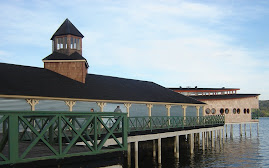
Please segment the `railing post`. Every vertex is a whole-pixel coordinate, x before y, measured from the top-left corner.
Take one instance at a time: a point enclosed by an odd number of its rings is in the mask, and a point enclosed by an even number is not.
[[[128,132],[127,134],[128,129],[127,131],[128,124],[127,121],[127,117],[125,114],[123,117],[123,127],[122,132],[123,130],[122,137],[122,142],[125,149],[127,149],[127,144],[128,146],[127,142],[128,144],[127,140]]]
[[[10,162],[13,163],[17,163],[15,162],[19,159],[18,150],[19,152],[18,145],[18,130],[19,132],[18,127],[19,129],[18,122],[18,115],[9,115],[9,126],[8,124],[9,132],[9,152]]]

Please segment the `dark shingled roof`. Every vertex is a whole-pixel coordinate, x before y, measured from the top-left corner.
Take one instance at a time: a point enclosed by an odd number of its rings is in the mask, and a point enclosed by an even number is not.
[[[168,88],[172,90],[182,91],[180,90],[185,91],[191,90],[189,91],[194,90],[214,90],[218,91],[219,89],[219,91],[226,90],[241,90],[238,88],[224,88],[226,87],[220,88],[197,88],[193,87],[195,88]]]
[[[53,35],[51,38],[52,41],[55,36],[68,35],[74,35],[80,37],[84,38],[82,37],[84,37],[76,27],[67,19],[63,22],[63,23]]]
[[[89,66],[87,60],[81,55],[77,52],[75,52],[70,55],[68,55],[54,51],[53,53],[43,59],[43,61],[50,60],[85,60],[85,64],[88,69]]]
[[[232,99],[245,98],[258,96],[261,94],[231,94],[227,95],[212,95],[208,96],[210,95],[206,96],[189,96],[191,97],[198,100],[209,100],[224,99]]]
[[[84,57],[77,52],[72,53],[71,55],[67,55],[62,53],[56,52],[54,51],[53,53],[43,59],[44,60],[87,60]]]
[[[199,104],[205,104],[201,102],[189,97],[179,94],[152,82],[128,79],[106,76],[90,74],[87,75],[85,84],[76,81],[51,71],[46,69],[40,68],[17,65],[0,63],[0,95],[12,95],[35,96],[58,98],[90,99],[101,100],[112,100],[129,101],[152,102],[178,103]]]

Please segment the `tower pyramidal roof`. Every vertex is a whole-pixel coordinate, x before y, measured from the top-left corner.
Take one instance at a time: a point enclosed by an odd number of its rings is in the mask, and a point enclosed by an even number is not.
[[[63,22],[63,23],[53,35],[51,38],[52,41],[55,36],[68,35],[74,35],[80,37],[84,38],[82,37],[84,37],[78,29],[70,22],[68,18]]]

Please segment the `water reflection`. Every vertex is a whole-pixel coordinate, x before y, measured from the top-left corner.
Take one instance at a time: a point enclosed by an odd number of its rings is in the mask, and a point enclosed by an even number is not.
[[[201,144],[195,147],[195,152],[192,156],[189,152],[189,149],[180,149],[180,158],[178,159],[175,158],[173,152],[173,146],[167,146],[164,151],[162,148],[162,165],[158,165],[156,158],[152,158],[152,152],[146,153],[148,154],[143,153],[143,156],[139,156],[139,167],[169,168],[188,167],[269,167],[269,132],[267,129],[269,126],[269,118],[261,118],[259,126],[259,134],[257,134],[257,129],[256,124],[253,124],[251,129],[252,133],[251,135],[249,125],[247,125],[246,130],[246,135],[244,129],[242,129],[243,134],[240,137],[240,126],[233,126],[233,133],[232,137],[224,135],[224,145],[219,145],[220,141],[216,140],[213,149],[210,142],[206,150],[202,150]],[[227,132],[230,133],[230,130]]]

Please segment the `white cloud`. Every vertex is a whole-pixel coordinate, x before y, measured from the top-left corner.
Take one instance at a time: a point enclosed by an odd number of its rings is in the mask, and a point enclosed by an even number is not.
[[[246,91],[263,92],[269,100],[269,93],[265,90],[269,83],[266,78],[269,74],[268,61],[265,48],[260,48],[258,55],[262,53],[262,57],[257,57],[257,51],[248,48],[243,44],[237,43],[241,40],[237,33],[248,27],[243,27],[242,23],[268,15],[268,10],[259,4],[251,6],[247,3],[238,2],[228,3],[223,1],[207,3],[199,1],[155,0],[144,1],[140,0],[132,1],[86,1],[80,0],[75,6],[72,0],[64,3],[57,1],[39,1],[31,2],[21,1],[1,3],[0,27],[3,31],[0,35],[0,39],[6,42],[0,44],[0,61],[7,62],[13,59],[9,55],[18,55],[29,52],[20,50],[22,45],[50,51],[51,44],[49,40],[51,36],[65,19],[69,18],[85,36],[83,40],[83,56],[87,58],[91,68],[106,69],[110,68],[122,74],[130,73],[129,77],[153,81],[169,87],[185,86],[220,87],[240,87]],[[19,51],[13,51],[4,47],[17,46]],[[37,55],[25,55],[25,60],[31,60]],[[113,76],[116,74],[108,74]]]

